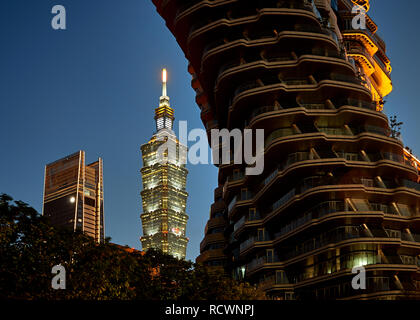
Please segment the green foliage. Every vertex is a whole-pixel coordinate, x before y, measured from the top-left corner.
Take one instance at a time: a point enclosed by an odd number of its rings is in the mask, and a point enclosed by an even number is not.
[[[94,243],[92,239],[82,234],[51,226],[46,219],[25,203],[16,201],[3,193],[0,197],[0,298],[33,300],[38,299],[57,300],[62,299],[105,300],[171,300],[264,299],[266,295],[247,283],[239,283],[227,277],[222,272],[213,272],[203,266],[194,264],[190,261],[180,260],[153,249],[144,254],[138,251],[130,252],[107,241],[99,245]],[[52,266],[62,264],[66,270],[66,290],[53,290],[50,282],[54,276],[51,272]]]
[[[396,138],[400,138],[401,134],[401,127],[403,124],[403,122],[398,122],[397,117],[398,116],[394,115],[390,117],[391,136],[391,137]]]

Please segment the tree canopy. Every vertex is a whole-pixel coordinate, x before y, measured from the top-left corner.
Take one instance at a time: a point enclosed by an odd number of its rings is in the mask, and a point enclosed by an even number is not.
[[[146,253],[135,250],[127,250],[111,243],[109,238],[102,244],[97,244],[89,237],[81,233],[50,225],[45,217],[41,216],[37,211],[21,201],[15,201],[8,195],[0,194],[0,298],[32,300],[44,299],[49,300],[65,300],[72,299],[95,300],[240,300],[265,299],[264,293],[247,283],[234,281],[222,272],[215,272],[201,265],[175,258],[156,250],[150,250]],[[59,264],[65,267],[66,273],[66,290],[54,290],[50,284],[53,278],[52,267]]]

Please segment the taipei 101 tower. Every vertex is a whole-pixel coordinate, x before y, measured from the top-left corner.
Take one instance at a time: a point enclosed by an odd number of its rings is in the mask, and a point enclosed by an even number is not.
[[[186,190],[186,180],[188,172],[182,157],[187,147],[179,142],[173,130],[174,111],[170,106],[167,94],[167,71],[163,68],[162,75],[162,95],[158,106],[155,111],[156,132],[148,142],[141,147],[143,166],[141,170],[143,186],[141,193],[143,210],[141,217],[143,229],[143,235],[140,239],[144,251],[152,248],[157,249],[181,259],[185,259],[188,240],[186,236],[186,226],[188,218],[186,211],[186,203],[188,194]],[[168,156],[171,146],[175,146],[176,157]],[[160,152],[161,149],[165,150],[165,145],[167,146],[166,151]]]

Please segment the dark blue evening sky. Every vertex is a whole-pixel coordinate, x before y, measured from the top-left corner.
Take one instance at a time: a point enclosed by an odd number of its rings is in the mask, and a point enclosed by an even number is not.
[[[168,93],[175,111],[176,120],[187,120],[189,128],[203,128],[190,84],[191,78],[187,71],[187,62],[173,37],[149,0],[0,0],[0,120],[1,151],[0,158],[0,191],[27,202],[41,212],[44,165],[80,149],[86,151],[87,161],[92,162],[101,156],[104,160],[104,172],[106,233],[114,242],[140,249],[141,178],[139,170],[141,166],[140,145],[146,142],[154,132],[154,110],[161,92],[160,69],[167,66],[169,74]],[[420,113],[417,102],[417,95],[420,91],[418,76],[420,69],[419,57],[420,43],[418,23],[419,1],[372,0],[370,14],[379,26],[379,31],[387,44],[388,55],[392,61],[394,92],[386,98],[385,112],[389,115],[397,114],[404,123],[402,131],[404,142],[420,156],[420,142],[418,138]],[[187,211],[190,217],[187,228],[187,235],[190,239],[187,252],[187,259],[194,259],[199,253],[199,248],[217,180],[217,169],[210,165],[188,165],[189,172],[187,188],[189,195]],[[51,28],[51,8],[57,4],[64,5],[67,11],[67,31],[56,31]]]

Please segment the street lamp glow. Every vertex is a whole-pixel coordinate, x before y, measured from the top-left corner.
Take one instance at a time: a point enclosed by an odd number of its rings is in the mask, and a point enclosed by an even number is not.
[[[70,203],[75,203],[76,200],[75,197],[71,197],[70,199]]]

